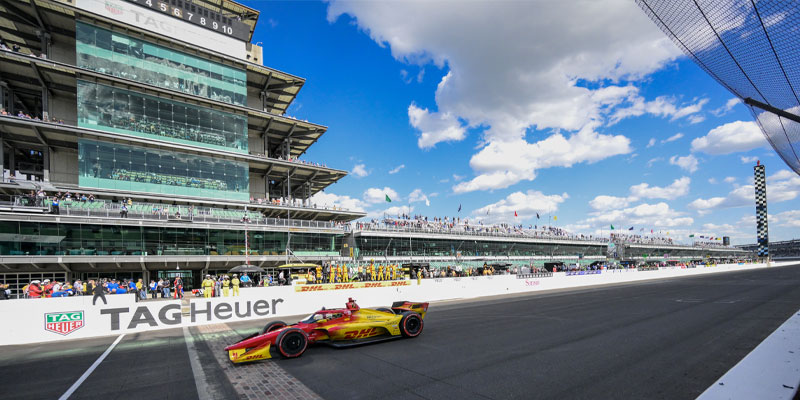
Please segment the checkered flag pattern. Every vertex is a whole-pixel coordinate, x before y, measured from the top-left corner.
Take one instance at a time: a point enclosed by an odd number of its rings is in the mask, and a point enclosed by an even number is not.
[[[765,166],[759,164],[754,167],[755,198],[756,210],[758,253],[758,257],[768,257],[769,253],[768,228],[767,199],[765,171]]]

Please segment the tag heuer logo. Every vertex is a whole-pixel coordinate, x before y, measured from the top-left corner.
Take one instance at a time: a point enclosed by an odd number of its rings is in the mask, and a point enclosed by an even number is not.
[[[106,10],[115,15],[120,15],[124,12],[123,11],[119,6],[114,4],[107,1],[106,0],[105,6]]]
[[[45,330],[48,331],[63,335],[67,335],[84,326],[84,315],[83,311],[75,311],[71,312],[45,313]]]

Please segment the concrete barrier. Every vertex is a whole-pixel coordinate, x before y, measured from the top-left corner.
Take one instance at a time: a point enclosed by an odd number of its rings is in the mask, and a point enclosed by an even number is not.
[[[417,301],[432,301],[460,299],[646,280],[764,268],[764,264],[734,264],[692,268],[669,267],[653,271],[621,270],[605,270],[598,274],[576,275],[567,276],[564,272],[554,273],[552,277],[518,278],[514,275],[429,279],[422,280],[419,285],[413,280],[410,285],[299,292],[292,286],[260,288],[243,288],[239,297],[192,298],[185,302],[178,300],[152,301],[136,303],[133,295],[106,295],[105,300],[98,298],[94,305],[92,296],[63,298],[10,300],[0,302],[0,314],[7,321],[0,332],[0,344],[9,345],[75,339],[215,323],[305,314],[309,314],[322,307],[343,307],[348,297],[356,298],[362,307],[388,306],[394,301],[404,300]],[[787,262],[770,264],[776,266],[791,264]]]

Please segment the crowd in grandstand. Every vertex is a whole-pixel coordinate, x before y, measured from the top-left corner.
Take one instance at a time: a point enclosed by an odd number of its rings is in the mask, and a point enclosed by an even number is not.
[[[16,115],[17,118],[26,119],[36,121],[46,122],[58,124],[64,124],[64,121],[53,117],[48,117],[46,116],[42,118],[36,115],[32,116],[29,114],[21,112],[23,111],[19,111]],[[7,111],[5,108],[0,108],[0,116],[15,116]]]
[[[674,245],[673,239],[669,237],[651,236],[646,236],[635,234],[611,233],[610,237],[612,241],[620,241],[628,243],[645,244],[655,244]]]
[[[519,236],[537,238],[547,238],[602,241],[608,241],[604,238],[588,235],[571,233],[561,228],[550,226],[529,225],[526,229],[523,225],[501,223],[489,225],[480,220],[476,223],[470,223],[469,219],[458,217],[434,217],[430,219],[426,216],[401,214],[396,218],[387,217],[381,220],[376,219],[366,222],[355,222],[355,228],[361,230],[400,230],[421,231],[437,233],[468,234],[481,234],[507,236]]]

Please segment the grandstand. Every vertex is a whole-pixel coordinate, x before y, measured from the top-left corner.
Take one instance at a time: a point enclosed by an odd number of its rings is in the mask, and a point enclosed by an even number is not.
[[[0,109],[0,164],[2,168],[0,211],[0,280],[17,284],[33,279],[147,278],[181,275],[191,288],[205,270],[226,270],[247,261],[264,266],[284,263],[293,253],[312,261],[339,259],[346,229],[341,223],[363,217],[364,213],[333,207],[316,207],[309,198],[344,177],[348,172],[299,158],[327,131],[327,127],[284,115],[306,80],[263,65],[263,49],[250,41],[260,13],[233,1],[169,3],[170,14],[125,0],[25,0],[0,3]],[[185,7],[214,21],[217,29],[177,17]],[[59,193],[61,200],[56,212],[51,199]],[[155,23],[140,24],[135,14]],[[28,193],[42,192],[45,199]]]

